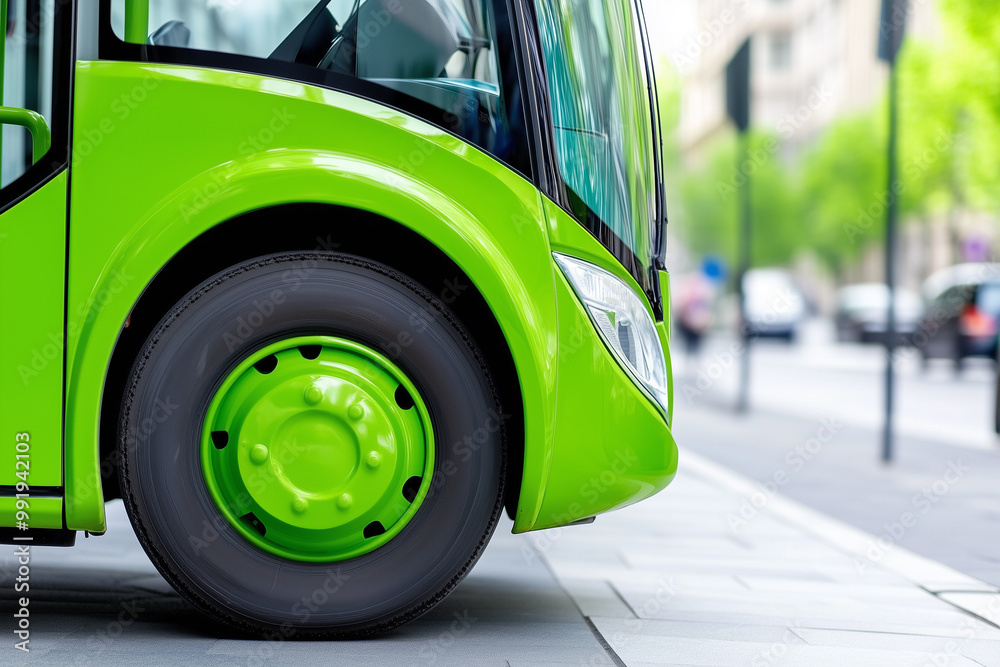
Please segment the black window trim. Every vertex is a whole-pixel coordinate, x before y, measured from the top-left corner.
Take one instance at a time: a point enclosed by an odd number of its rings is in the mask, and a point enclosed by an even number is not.
[[[69,163],[73,72],[75,61],[74,30],[75,0],[54,0],[53,31],[53,59],[51,147],[48,152],[11,183],[0,189],[0,214],[9,210],[43,187],[67,169]]]
[[[525,43],[524,49],[528,57],[527,62],[528,78],[535,84],[530,88],[535,97],[532,101],[537,129],[535,133],[538,173],[536,184],[544,195],[579,223],[617,259],[637,282],[651,304],[656,321],[662,321],[663,309],[655,260],[646,268],[632,250],[598,215],[570,192],[559,171],[552,108],[550,102],[547,74],[534,0],[514,0],[518,14],[516,22],[523,31]],[[577,212],[582,203],[586,210]]]
[[[313,85],[347,94],[389,107],[433,125],[503,164],[530,182],[534,181],[530,146],[522,154],[522,164],[514,164],[504,160],[470,141],[454,129],[455,115],[419,99],[385,86],[355,77],[302,64],[285,62],[244,55],[195,49],[128,43],[119,38],[111,23],[111,0],[100,0],[98,57],[103,60],[158,63],[211,68],[292,81]],[[512,110],[505,91],[501,91],[501,100],[508,116]],[[527,116],[527,111],[522,108],[522,113]]]
[[[657,205],[657,221],[654,258],[655,270],[666,270],[666,233],[668,221],[665,186],[662,127],[660,115],[658,91],[653,53],[646,20],[643,0],[635,0],[640,35],[645,53],[644,61],[646,65],[647,87],[650,102],[654,155],[654,168]]]

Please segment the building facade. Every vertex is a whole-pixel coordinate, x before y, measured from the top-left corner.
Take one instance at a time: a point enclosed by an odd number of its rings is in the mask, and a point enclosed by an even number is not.
[[[718,135],[730,129],[725,106],[725,72],[727,63],[746,38],[751,40],[751,121],[754,126],[775,132],[782,138],[784,151],[793,153],[813,141],[826,126],[837,117],[869,109],[884,92],[888,68],[876,58],[881,3],[874,0],[701,0],[698,4],[699,30],[670,57],[682,75],[683,89],[679,138],[684,158],[697,160]],[[938,28],[932,0],[911,0],[908,33],[932,38]]]

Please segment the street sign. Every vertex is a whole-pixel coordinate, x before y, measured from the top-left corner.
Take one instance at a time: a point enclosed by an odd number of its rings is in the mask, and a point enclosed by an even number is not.
[[[879,31],[878,58],[890,63],[894,63],[904,37],[908,8],[908,0],[882,0],[882,7]]]
[[[741,374],[736,406],[738,413],[747,411],[749,404],[750,347],[751,337],[746,316],[746,297],[744,289],[744,278],[751,264],[752,215],[750,174],[746,174],[739,192],[741,228],[739,269],[736,277],[741,311],[741,335],[744,347],[741,357]],[[751,96],[751,60],[750,39],[746,38],[726,67],[726,110],[739,132],[741,148],[737,157],[737,172],[749,153],[749,136],[747,132],[750,124]]]
[[[724,280],[727,274],[727,268],[724,260],[720,257],[713,255],[708,255],[703,258],[702,267],[702,273],[707,278],[714,283],[718,283]]]
[[[726,67],[726,103],[728,115],[733,121],[740,133],[746,132],[749,126],[750,118],[750,41],[748,37],[742,44]]]

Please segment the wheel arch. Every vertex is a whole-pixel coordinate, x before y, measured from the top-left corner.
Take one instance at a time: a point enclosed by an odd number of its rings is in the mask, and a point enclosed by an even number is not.
[[[324,203],[291,203],[262,208],[232,218],[212,227],[193,239],[167,262],[140,294],[114,347],[102,392],[98,442],[104,500],[121,497],[117,471],[117,442],[121,397],[133,365],[147,337],[165,313],[191,289],[214,274],[247,259],[276,252],[295,251],[333,251],[354,254],[386,264],[417,281],[448,304],[475,338],[498,384],[505,415],[504,425],[508,456],[505,502],[509,515],[514,516],[521,487],[525,449],[523,396],[512,352],[497,319],[475,282],[444,251],[420,234],[402,224],[375,213],[346,206]]]

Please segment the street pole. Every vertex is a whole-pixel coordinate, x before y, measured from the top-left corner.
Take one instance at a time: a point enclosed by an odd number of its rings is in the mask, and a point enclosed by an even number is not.
[[[897,172],[897,70],[893,61],[889,73],[889,125],[888,148],[888,194],[885,251],[886,284],[889,297],[887,309],[886,332],[885,409],[882,451],[882,461],[887,464],[893,460],[893,422],[895,381],[894,362],[894,354],[896,346],[895,300],[895,262],[898,197]]]
[[[878,57],[888,63],[889,75],[887,170],[888,185],[887,190],[885,257],[886,284],[888,295],[885,341],[886,357],[885,384],[885,414],[881,458],[884,464],[892,462],[894,444],[893,421],[895,390],[894,355],[897,342],[895,315],[895,257],[896,253],[898,198],[899,191],[897,158],[898,90],[896,59],[903,40],[908,9],[906,0],[882,0],[882,6],[879,32]]]
[[[726,97],[727,113],[735,125],[739,138],[739,147],[737,153],[737,172],[743,176],[739,194],[740,239],[739,264],[736,275],[740,312],[740,337],[742,341],[741,370],[736,406],[737,413],[747,412],[749,404],[750,370],[749,347],[751,338],[746,319],[746,297],[744,289],[744,280],[751,264],[752,218],[751,197],[751,175],[744,165],[749,165],[750,144],[748,131],[750,118],[751,41],[747,38],[735,53],[726,68]]]
[[[739,390],[736,407],[738,413],[745,413],[749,407],[750,369],[750,351],[751,337],[746,317],[746,298],[744,281],[751,264],[752,223],[751,180],[750,173],[746,173],[740,188],[740,255],[738,275],[738,294],[740,306],[740,334],[743,344]],[[750,147],[748,133],[741,131],[738,154],[738,171],[744,162],[749,160]]]

